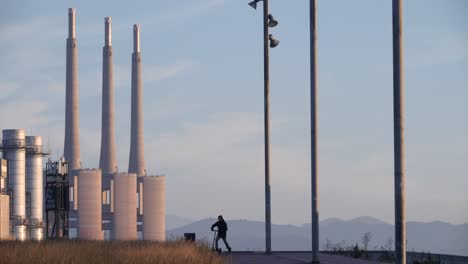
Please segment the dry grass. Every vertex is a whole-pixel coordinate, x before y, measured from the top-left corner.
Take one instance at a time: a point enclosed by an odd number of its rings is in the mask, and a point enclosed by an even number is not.
[[[174,264],[178,263],[191,264],[201,263],[214,264],[226,263],[225,259],[212,252],[206,244],[202,243],[201,244],[189,243],[181,241],[161,243],[138,241],[133,242],[101,241],[57,241],[35,242],[20,242],[10,241],[8,242],[0,242],[0,263],[35,263],[39,264],[44,263],[50,264],[55,263],[73,264],[74,263],[100,264],[113,263],[131,263]]]

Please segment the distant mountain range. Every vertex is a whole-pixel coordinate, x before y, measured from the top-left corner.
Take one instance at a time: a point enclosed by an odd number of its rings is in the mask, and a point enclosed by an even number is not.
[[[174,215],[166,215],[166,230],[169,230],[177,228],[182,227],[189,224],[193,222],[193,220],[186,218]]]
[[[360,217],[350,220],[344,220],[336,218],[324,219],[320,224],[320,244],[321,250],[325,249],[327,244],[340,244],[344,246],[350,246],[358,243],[362,247],[362,237],[366,232],[370,232],[372,236],[369,245],[369,250],[379,250],[387,245],[393,245],[394,230],[393,225],[372,217]],[[428,223],[418,222],[407,222],[407,247],[409,251],[415,251],[468,256],[468,224],[455,225],[438,221]],[[264,223],[259,221],[239,220],[228,220],[228,241],[235,250],[264,250]],[[272,249],[289,251],[296,250],[311,250],[311,224],[305,224],[301,226],[289,225],[274,225],[272,227]],[[191,222],[187,219],[173,216],[169,216],[167,220],[167,234],[168,238],[182,237],[184,233],[189,232],[196,233],[197,240],[203,239],[211,242],[213,234],[209,228],[216,220],[212,218]]]

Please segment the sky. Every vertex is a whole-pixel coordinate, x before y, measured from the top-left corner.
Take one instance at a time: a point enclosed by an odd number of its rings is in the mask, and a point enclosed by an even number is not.
[[[132,24],[141,24],[141,45],[144,85],[145,154],[148,173],[167,175],[167,213],[195,219],[224,215],[226,219],[264,220],[263,88],[262,2],[257,10],[250,8],[247,0],[144,0],[140,1],[0,0],[0,129],[24,128],[29,135],[42,135],[54,159],[63,153],[65,94],[65,60],[67,29],[67,7],[77,8],[76,30],[79,52],[79,97],[81,156],[84,168],[98,167],[100,144],[102,73],[102,48],[104,44],[104,17],[112,16],[113,30],[117,152],[119,171],[127,171],[130,135],[130,90],[132,39]],[[391,0],[328,0],[318,1],[319,201],[320,218],[338,217],[345,219],[366,215],[394,223],[393,188],[392,39]],[[445,221],[458,224],[468,222],[468,22],[468,0],[411,0],[404,3],[404,62],[407,219],[411,221]],[[310,222],[310,100],[308,0],[270,0],[270,11],[280,24],[271,30],[281,44],[270,52],[271,74],[271,163],[272,221],[279,224],[301,224]]]

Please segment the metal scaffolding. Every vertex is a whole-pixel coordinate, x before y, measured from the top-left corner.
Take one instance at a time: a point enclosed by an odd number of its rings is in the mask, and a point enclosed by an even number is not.
[[[49,160],[46,165],[46,176],[45,199],[46,223],[46,235],[47,239],[68,238],[69,222],[69,200],[68,161],[63,158],[56,162]]]

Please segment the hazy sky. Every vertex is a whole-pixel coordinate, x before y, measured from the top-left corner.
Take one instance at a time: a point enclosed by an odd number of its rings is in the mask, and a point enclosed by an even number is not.
[[[65,60],[68,7],[77,7],[77,35],[79,50],[79,76],[81,152],[84,167],[98,167],[100,143],[102,71],[102,47],[104,43],[104,16],[112,16],[115,69],[116,128],[119,170],[127,171],[128,162],[130,125],[130,72],[132,45],[132,24],[141,23],[141,47],[143,59],[145,139],[147,169],[150,174],[167,174],[167,212],[195,219],[224,214],[227,219],[241,218],[262,220],[264,216],[262,15],[247,5],[248,0],[222,0],[66,1],[0,0],[0,128],[25,128],[30,133],[44,136],[55,158],[63,152],[65,81]],[[367,214],[393,223],[393,158],[391,0],[323,0],[318,5],[319,61],[319,133],[320,217],[350,218]],[[468,0],[407,0],[404,7],[407,209],[407,220],[431,221],[437,219],[454,223],[468,223]],[[271,31],[282,43],[271,51],[272,218],[274,223],[299,224],[310,221],[309,59],[308,0],[270,0],[271,12],[281,23]]]

